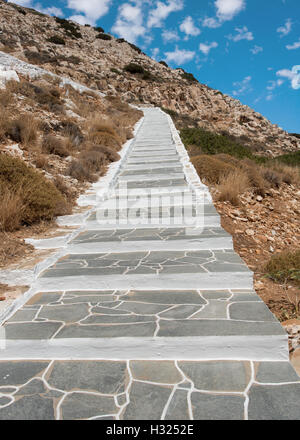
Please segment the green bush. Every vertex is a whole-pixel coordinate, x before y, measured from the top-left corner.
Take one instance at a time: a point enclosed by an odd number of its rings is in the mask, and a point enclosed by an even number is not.
[[[160,64],[166,67],[169,67],[167,63],[166,62],[162,60],[163,61],[159,61],[159,65]]]
[[[242,145],[236,142],[225,135],[217,134],[206,130],[202,128],[185,128],[180,131],[181,138],[184,144],[188,146],[192,146],[191,145],[199,147],[199,153],[209,154],[213,155],[223,153],[236,157],[240,159],[246,158],[254,160],[258,163],[264,163],[268,159],[254,155],[249,148]]]
[[[198,84],[198,80],[196,79],[192,73],[183,72],[185,73],[181,73],[183,74],[181,75],[183,79],[187,80],[189,82],[197,82]]]
[[[300,167],[300,151],[296,151],[296,152],[286,154],[279,156],[275,159],[273,159],[273,161],[278,162],[280,162],[290,166],[296,166]]]
[[[47,41],[54,44],[61,45],[65,45],[65,40],[61,37],[57,35],[53,35],[55,36],[51,36]]]
[[[99,27],[94,27],[94,30],[101,33],[104,33],[104,29],[102,27],[98,26]]]
[[[130,63],[124,67],[123,70],[130,73],[135,74],[145,74],[145,70],[141,65],[134,63]]]
[[[99,39],[107,41],[111,40],[112,38],[109,34],[101,33],[100,33],[95,37],[98,39]]]

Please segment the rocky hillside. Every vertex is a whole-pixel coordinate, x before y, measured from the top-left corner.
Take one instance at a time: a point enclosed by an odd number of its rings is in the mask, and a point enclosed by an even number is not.
[[[117,39],[105,33],[103,29],[79,25],[65,20],[47,16],[31,9],[27,9],[10,3],[5,3],[0,0],[0,50],[13,55],[25,61],[39,65],[58,74],[70,77],[93,88],[112,95],[117,95],[128,102],[135,103],[153,104],[189,116],[188,120],[205,128],[219,133],[226,132],[240,140],[244,145],[248,145],[260,154],[276,156],[285,152],[295,151],[300,148],[300,139],[287,133],[276,125],[271,124],[266,118],[233,98],[196,81],[194,77],[180,69],[172,69],[163,63],[158,63],[147,56],[138,48],[122,39]]]

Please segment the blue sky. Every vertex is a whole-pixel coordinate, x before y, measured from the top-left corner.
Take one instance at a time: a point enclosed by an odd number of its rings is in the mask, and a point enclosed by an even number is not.
[[[166,60],[171,67],[182,67],[196,76],[199,81],[234,97],[253,108],[289,132],[300,132],[300,0],[294,0],[113,0],[19,0],[14,2],[35,8],[50,14],[72,19],[82,24],[86,23],[102,26],[108,32],[119,37],[123,37],[139,46],[149,55],[158,60]]]

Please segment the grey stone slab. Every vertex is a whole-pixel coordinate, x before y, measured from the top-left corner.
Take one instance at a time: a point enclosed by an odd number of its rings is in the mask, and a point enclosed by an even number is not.
[[[97,392],[103,394],[118,394],[124,392],[126,379],[126,362],[108,361],[86,361],[55,361],[52,368],[47,374],[46,379],[50,386],[69,392],[79,390],[84,391]]]
[[[199,304],[201,305],[206,303],[197,291],[182,291],[158,290],[156,291],[130,291],[129,294],[124,297],[124,300],[129,301],[149,303],[166,304]]]
[[[59,301],[62,296],[62,292],[55,292],[51,293],[45,292],[40,292],[42,293],[38,293],[31,298],[27,303],[27,305],[36,305],[34,306],[47,304]]]
[[[160,420],[164,408],[171,393],[171,388],[164,386],[139,382],[133,382],[130,391],[130,402],[125,410],[122,418],[125,420]]]
[[[241,396],[227,395],[221,395],[205,394],[197,392],[193,392],[191,398],[194,420],[244,420],[244,402],[245,398]]]
[[[96,295],[79,295],[73,298],[64,298],[63,300],[63,304],[77,304],[82,303],[99,304],[97,303],[110,304],[112,301],[113,297],[104,295],[94,294]],[[113,304],[117,306],[117,303]]]
[[[252,302],[248,303],[242,302],[240,303],[234,303],[229,306],[229,310],[230,318],[239,320],[260,321],[277,321],[274,315],[270,311],[268,307],[263,303],[258,303]]]
[[[103,415],[113,414],[118,412],[118,409],[115,404],[114,398],[109,396],[103,396],[81,393],[73,393],[66,397],[61,406],[61,416],[63,420],[80,420]]]
[[[117,325],[118,324],[108,325],[70,325],[63,328],[55,337],[56,339],[65,338],[103,338],[126,337],[152,337],[156,329],[156,324],[151,322],[149,323],[123,324]]]
[[[48,365],[50,361],[0,361],[0,386],[17,386],[27,382],[30,379],[38,375],[41,375]]]
[[[203,309],[193,316],[193,319],[223,319],[227,319],[227,307],[228,305],[226,301],[214,300],[210,300],[208,304],[203,307]]]
[[[237,264],[218,262],[219,261],[215,262],[212,262],[206,263],[203,265],[210,273],[220,272],[224,273],[225,272],[229,273],[232,272],[232,273],[237,272],[250,272],[250,271],[245,264]]]
[[[208,362],[179,362],[179,366],[187,377],[193,382],[196,389],[201,390],[224,392],[243,392],[246,388],[249,382],[251,375],[250,367],[249,363],[234,361],[210,361]]]
[[[175,392],[169,405],[166,413],[165,420],[190,420],[188,402],[188,392],[184,390],[179,390],[178,388]]]
[[[94,306],[93,308],[92,306],[91,312],[95,314],[114,315],[129,315],[132,313],[129,311],[124,311],[118,308],[116,309],[105,307],[98,306]],[[113,303],[114,306],[118,305],[116,304],[118,303]]]
[[[251,293],[246,293],[246,292],[244,293],[234,293],[231,299],[231,302],[263,302],[262,300],[255,292]]]
[[[10,405],[1,409],[0,410],[0,420],[55,420],[54,412],[54,408],[53,401],[48,398],[44,398],[38,395],[34,395],[32,396],[25,396],[16,401]]]
[[[231,297],[231,293],[228,291],[201,291],[202,296],[206,299],[209,300],[227,300]]]
[[[28,309],[24,309],[16,312],[8,321],[9,322],[17,322],[28,321],[32,321],[36,314],[37,314],[37,310],[33,309],[33,310]]]
[[[155,317],[153,316],[128,315],[123,315],[119,316],[115,315],[92,315],[94,316],[90,316],[82,321],[82,324],[130,324],[155,321]]]
[[[14,340],[27,339],[27,340],[48,339],[52,337],[61,325],[59,322],[32,322],[28,323],[9,323],[5,325],[6,338],[10,340]]]
[[[45,386],[44,382],[40,379],[34,379],[19,389],[19,391],[14,395],[22,395],[22,396],[26,395],[30,395],[41,394],[47,392],[47,388]]]
[[[284,331],[280,324],[268,322],[258,322],[215,320],[207,320],[204,319],[200,320],[182,320],[172,321],[160,320],[160,329],[157,336],[166,337],[203,336],[240,336],[285,335]]]
[[[300,379],[290,362],[262,362],[257,365],[256,372],[256,381],[262,383],[275,383],[299,381],[300,383]]]
[[[199,311],[199,306],[187,305],[179,305],[177,306],[176,306],[172,309],[162,313],[160,313],[160,317],[166,319],[186,319],[190,317],[193,314]]]
[[[264,385],[253,385],[250,390],[249,395],[249,420],[300,420],[300,381],[298,384],[278,385],[274,386]]]
[[[88,315],[88,304],[73,304],[71,305],[45,306],[44,305],[38,315],[39,318],[46,318],[50,320],[68,322],[76,322],[82,319]]]
[[[6,405],[12,401],[12,398],[5,396],[0,396],[0,406],[2,406]]]
[[[131,313],[131,312],[139,314],[148,315],[154,315],[158,313],[168,309],[171,305],[150,304],[141,303],[135,302],[125,302],[123,303],[117,307],[116,311],[122,312],[123,311],[126,313]]]
[[[130,361],[130,368],[133,378],[136,380],[165,384],[175,384],[181,382],[183,378],[179,371],[176,367],[174,361]]]

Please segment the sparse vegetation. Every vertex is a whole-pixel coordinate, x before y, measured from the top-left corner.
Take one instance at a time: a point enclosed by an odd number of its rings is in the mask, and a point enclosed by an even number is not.
[[[191,83],[196,82],[198,83],[198,80],[196,79],[192,73],[185,72],[181,74],[182,78],[186,80]]]
[[[145,73],[145,69],[140,65],[135,63],[130,63],[124,66],[123,70],[132,74],[143,74]]]
[[[62,18],[56,17],[55,16],[55,20],[65,32],[69,37],[79,39],[77,38],[82,38],[82,34],[80,33],[78,25],[68,20]]]
[[[59,45],[64,45],[66,44],[64,39],[60,36],[58,35],[54,35],[50,37],[47,41],[54,44]]]
[[[169,67],[167,63],[165,61],[161,60],[160,62],[159,60],[159,64],[160,64],[168,68]]]
[[[110,41],[112,39],[111,35],[103,33],[99,33],[96,37],[98,39],[104,40],[106,41]]]
[[[293,251],[287,251],[276,254],[271,257],[270,261],[266,264],[265,268],[265,272],[273,281],[281,283],[286,283],[288,282],[293,283],[300,287],[300,249]]]
[[[218,195],[217,199],[220,201],[229,201],[233,205],[239,205],[239,198],[240,194],[244,193],[249,187],[249,180],[246,172],[242,170],[236,169],[236,170],[228,172],[223,175],[219,176],[219,184],[217,187],[218,191]]]

